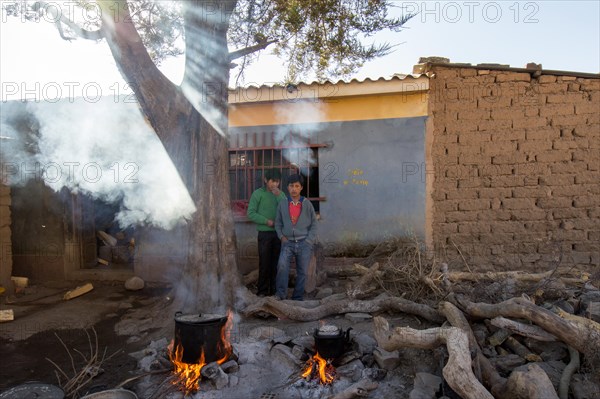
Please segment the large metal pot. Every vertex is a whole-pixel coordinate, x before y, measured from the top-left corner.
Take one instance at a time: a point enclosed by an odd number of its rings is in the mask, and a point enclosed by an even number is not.
[[[330,325],[326,325],[314,330],[315,348],[318,354],[325,359],[333,359],[334,361],[341,357],[348,348],[350,343],[350,332],[353,328],[348,328],[345,333],[340,327]]]
[[[216,361],[222,358],[226,355],[221,340],[221,332],[227,321],[227,316],[212,314],[189,314],[185,315],[178,311],[175,315],[175,324],[174,351],[180,344],[183,350],[181,361],[190,364],[198,364],[201,356],[202,350],[204,350],[205,362],[208,363]]]

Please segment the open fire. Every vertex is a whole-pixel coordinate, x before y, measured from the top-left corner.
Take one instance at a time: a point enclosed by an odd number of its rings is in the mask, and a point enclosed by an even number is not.
[[[180,388],[186,394],[192,393],[198,391],[202,374],[202,369],[207,365],[204,344],[200,349],[200,356],[196,363],[192,363],[184,362],[184,348],[180,340],[176,345],[173,339],[168,348],[169,357],[174,367],[172,383]],[[227,320],[221,329],[219,341],[217,344],[217,352],[224,355],[215,361],[220,365],[227,361],[232,353],[232,349],[230,341],[230,334],[232,327],[233,312],[228,311]]]
[[[307,380],[318,379],[319,383],[324,385],[331,384],[335,380],[336,376],[336,368],[332,365],[330,360],[327,360],[321,357],[318,352],[308,360],[305,368],[302,372],[301,376]]]

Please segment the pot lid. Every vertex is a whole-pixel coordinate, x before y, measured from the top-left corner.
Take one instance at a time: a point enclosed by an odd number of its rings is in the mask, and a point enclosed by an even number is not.
[[[340,328],[334,325],[322,325],[318,330],[318,335],[323,337],[326,336],[335,336],[339,335],[340,331]]]
[[[225,315],[213,314],[206,313],[202,314],[182,314],[176,313],[175,317],[175,321],[178,322],[194,324],[207,324],[221,321],[227,318]]]

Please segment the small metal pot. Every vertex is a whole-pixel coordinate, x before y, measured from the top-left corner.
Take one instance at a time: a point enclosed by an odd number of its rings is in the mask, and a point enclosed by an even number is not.
[[[350,332],[353,328],[348,328],[345,333],[340,327],[328,325],[330,326],[324,326],[315,330],[313,335],[315,339],[315,348],[318,354],[323,358],[336,360],[344,354],[350,345]]]
[[[181,345],[183,350],[181,362],[192,364],[198,364],[203,349],[206,363],[217,361],[225,356],[224,349],[221,342],[221,332],[227,321],[227,316],[212,314],[189,314],[185,315],[178,311],[175,315],[175,328],[174,345],[173,350]]]

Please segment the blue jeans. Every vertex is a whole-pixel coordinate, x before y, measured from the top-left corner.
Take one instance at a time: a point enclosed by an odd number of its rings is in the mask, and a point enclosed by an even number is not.
[[[304,240],[297,242],[289,241],[282,242],[280,255],[277,268],[276,285],[276,294],[279,298],[283,299],[287,298],[288,279],[289,275],[290,263],[293,257],[295,258],[297,275],[294,289],[292,297],[293,300],[303,300],[304,291],[307,273],[312,253],[312,245]]]

